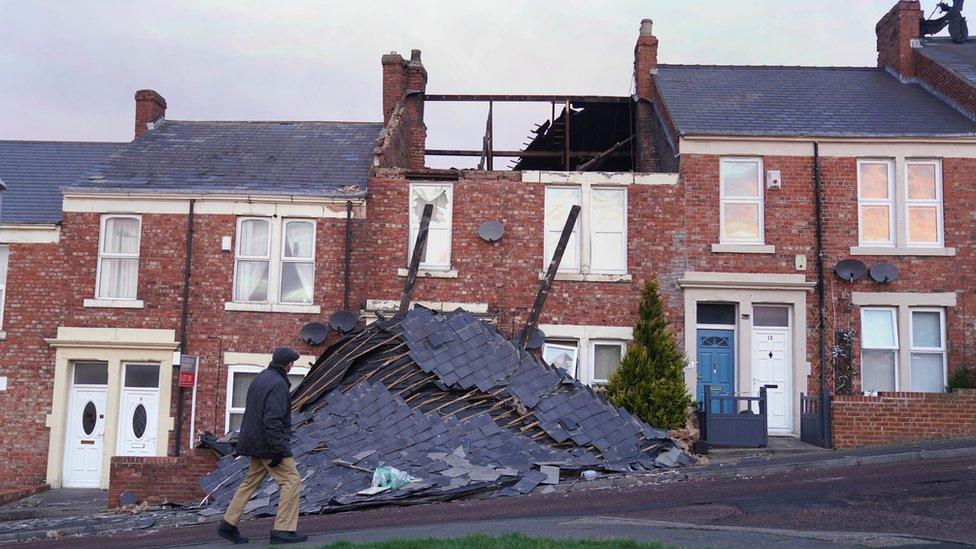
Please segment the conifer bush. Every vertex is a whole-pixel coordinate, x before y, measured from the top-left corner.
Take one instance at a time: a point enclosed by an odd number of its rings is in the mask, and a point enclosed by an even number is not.
[[[670,330],[656,280],[652,279],[645,282],[638,310],[638,316],[633,334],[633,342],[628,349],[619,366],[611,375],[606,390],[607,397],[614,405],[621,406],[647,423],[658,428],[676,429],[684,426],[686,409],[691,403],[683,378],[685,359]]]

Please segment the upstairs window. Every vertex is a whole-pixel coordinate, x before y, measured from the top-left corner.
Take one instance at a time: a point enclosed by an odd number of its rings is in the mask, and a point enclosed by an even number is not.
[[[96,297],[102,299],[135,300],[137,290],[141,221],[139,217],[110,215],[102,218],[100,232],[100,240],[97,270]]]
[[[420,265],[421,269],[446,271],[451,269],[452,223],[453,189],[451,185],[422,183],[424,184],[412,184],[410,188],[409,221],[410,225],[407,261],[408,268],[411,260],[419,229],[424,208],[428,203],[433,205],[425,253]]]
[[[738,244],[764,244],[764,199],[762,181],[762,160],[757,158],[726,158],[721,160],[720,171],[720,242]]]
[[[547,269],[554,254],[571,208],[575,205],[580,205],[582,209],[569,239],[559,267],[560,273],[607,274],[627,274],[627,188],[606,188],[585,186],[579,187],[547,187],[545,191],[544,228],[545,232],[543,269]]]
[[[943,247],[943,211],[941,162],[934,160],[908,160],[906,164],[905,212],[907,229],[907,245],[913,247]]]
[[[313,299],[315,235],[315,222],[308,220],[257,218],[242,218],[238,221],[234,284],[234,301],[244,303],[312,304]]]
[[[0,246],[0,330],[4,329],[3,328],[4,312],[6,295],[6,283],[9,260],[9,247],[5,246]]]
[[[860,243],[864,245],[887,246],[894,246],[895,242],[893,164],[891,160],[860,160],[858,164],[858,202]]]

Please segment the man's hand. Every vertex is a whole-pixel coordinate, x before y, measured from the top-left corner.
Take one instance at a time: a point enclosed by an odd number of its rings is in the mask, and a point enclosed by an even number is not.
[[[274,468],[281,464],[284,458],[283,453],[278,452],[273,455],[271,460],[269,464],[269,468]]]

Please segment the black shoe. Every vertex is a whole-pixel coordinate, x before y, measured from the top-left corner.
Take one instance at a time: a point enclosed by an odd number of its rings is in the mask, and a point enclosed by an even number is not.
[[[271,530],[270,539],[271,544],[283,544],[300,543],[308,540],[308,535],[301,535],[294,532],[274,530]]]
[[[230,524],[223,520],[222,520],[217,530],[217,534],[221,537],[235,544],[245,544],[249,542],[248,538],[242,536],[239,530],[236,526]]]

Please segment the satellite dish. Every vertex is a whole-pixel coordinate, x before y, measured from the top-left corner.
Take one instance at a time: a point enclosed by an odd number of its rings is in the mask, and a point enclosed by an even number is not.
[[[838,277],[849,282],[853,282],[862,278],[868,273],[868,268],[862,261],[849,259],[838,262],[834,270]]]
[[[545,333],[541,330],[537,328],[534,328],[527,339],[526,348],[532,350],[541,348],[545,342]],[[520,330],[516,339],[521,339],[522,331]]]
[[[329,320],[330,326],[339,333],[345,334],[354,330],[358,323],[358,318],[356,314],[351,311],[343,310],[332,314]]]
[[[300,338],[307,343],[311,345],[321,345],[327,338],[329,329],[326,325],[320,322],[310,322],[303,326],[300,332]]]
[[[499,221],[486,221],[479,226],[478,233],[479,237],[488,242],[495,242],[501,239],[504,233],[504,227]]]
[[[871,267],[870,272],[871,278],[880,283],[888,283],[897,279],[900,270],[895,266],[886,262],[880,262]]]

